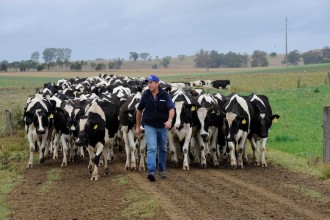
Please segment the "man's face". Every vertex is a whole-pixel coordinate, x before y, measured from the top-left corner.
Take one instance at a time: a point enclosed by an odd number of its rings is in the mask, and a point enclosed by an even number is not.
[[[148,88],[149,88],[151,92],[156,91],[157,91],[159,83],[160,82],[148,81]]]

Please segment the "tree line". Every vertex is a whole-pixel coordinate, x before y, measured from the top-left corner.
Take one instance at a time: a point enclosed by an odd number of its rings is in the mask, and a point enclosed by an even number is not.
[[[247,66],[256,67],[265,67],[269,65],[269,62],[267,58],[267,53],[263,51],[257,50],[254,51],[250,59],[247,54],[238,54],[234,52],[229,52],[225,54],[224,53],[220,53],[214,50],[208,51],[202,49],[196,53],[195,63],[195,67],[200,68],[222,68],[220,67],[228,68],[232,68],[249,67]],[[330,62],[330,47],[326,46],[321,50],[312,50],[301,54],[298,50],[294,50],[288,53],[287,57],[281,62],[284,64],[297,65],[301,60],[305,65],[309,64],[328,63]],[[273,52],[269,55],[274,58],[277,54]]]
[[[3,71],[41,71],[45,70],[62,71],[90,71],[94,70],[99,71],[105,70],[120,69],[124,60],[119,58],[107,61],[103,59],[98,59],[94,62],[80,61],[70,61],[72,50],[68,48],[46,48],[42,54],[43,63],[39,62],[40,56],[40,52],[33,52],[31,56],[30,60],[17,61],[9,63],[8,61],[4,60],[0,62],[0,70]],[[247,53],[243,54],[237,53],[231,51],[225,54],[214,50],[210,51],[200,49],[195,55],[194,66],[197,68],[236,68],[252,66],[253,67],[265,67],[269,65],[266,52],[258,50],[253,51],[253,53],[250,58]],[[330,63],[330,47],[326,46],[320,50],[312,50],[301,54],[298,50],[294,50],[288,53],[288,54],[282,62],[284,64],[297,65],[300,61],[305,64]],[[139,58],[143,60],[153,61],[153,60],[149,53],[143,52],[144,53],[130,52],[129,55],[129,60],[137,61]],[[161,67],[168,68],[172,57],[166,56],[161,59],[156,56],[157,61],[159,58],[160,62],[151,64],[151,68],[156,69]],[[187,56],[185,55],[178,55],[178,59],[181,61]],[[273,51],[270,56],[274,58],[277,54]]]

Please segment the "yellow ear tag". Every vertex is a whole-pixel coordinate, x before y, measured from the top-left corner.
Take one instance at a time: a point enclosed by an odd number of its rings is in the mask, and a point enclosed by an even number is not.
[[[242,121],[242,124],[246,124],[246,120],[244,118]]]
[[[196,106],[192,106],[191,109],[191,111],[195,111],[196,108],[194,107]]]
[[[277,118],[274,118],[273,121],[274,123],[278,122]]]
[[[49,117],[49,118],[53,119],[51,118],[54,118],[53,114],[51,113]]]
[[[94,130],[98,128],[98,124],[95,124],[94,126]]]

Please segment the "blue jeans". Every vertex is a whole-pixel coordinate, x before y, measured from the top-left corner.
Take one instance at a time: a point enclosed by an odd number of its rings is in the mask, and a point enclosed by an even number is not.
[[[166,128],[155,128],[150,126],[144,125],[146,139],[147,147],[147,165],[148,173],[152,173],[155,174],[156,172],[156,158],[158,152],[158,169],[161,173],[161,171],[165,171],[166,165],[167,147],[167,143],[168,129]]]

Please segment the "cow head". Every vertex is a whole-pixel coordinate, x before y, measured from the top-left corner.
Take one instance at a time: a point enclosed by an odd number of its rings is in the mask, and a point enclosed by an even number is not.
[[[241,130],[243,131],[248,129],[248,117],[242,116],[240,116],[236,114],[231,112],[227,112],[226,115],[226,121],[225,119],[226,127],[226,140],[229,142],[234,141],[235,137],[239,132]]]
[[[220,112],[216,105],[211,106],[213,107],[208,108],[204,107],[200,107],[197,111],[198,120],[200,124],[200,134],[204,141],[208,141],[209,139],[210,132],[209,130],[211,126],[218,127],[220,119],[219,120],[220,114]]]
[[[79,125],[79,131],[78,138],[76,142],[77,146],[82,146],[86,147],[87,146],[90,139],[91,138],[92,138],[94,133],[95,133],[99,126],[99,124],[95,121],[87,116],[83,116],[80,118]]]
[[[270,127],[271,129],[272,123],[273,121],[278,119],[280,116],[276,114],[272,115],[268,115],[268,114],[264,112],[259,112],[261,113],[256,116],[256,132],[260,138],[267,138],[269,133]]]
[[[45,134],[47,129],[48,128],[50,124],[50,120],[53,118],[53,114],[52,113],[47,111],[44,109],[37,109],[33,112],[28,111],[24,113],[24,119],[26,127],[33,123],[33,124],[36,129],[36,133],[39,134]]]
[[[193,118],[192,115],[193,113],[196,109],[196,105],[194,104],[190,104],[186,103],[183,101],[178,101],[174,103],[175,105],[175,114],[174,119],[172,123],[173,129],[180,130],[184,127],[184,124],[190,124],[191,127]]]

